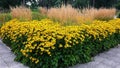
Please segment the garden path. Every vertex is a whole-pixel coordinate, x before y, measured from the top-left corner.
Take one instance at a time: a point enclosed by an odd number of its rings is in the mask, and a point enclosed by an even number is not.
[[[11,49],[7,46],[4,44],[3,43],[0,39],[0,68],[27,68],[29,67],[25,66],[22,64],[18,62],[14,61],[15,55],[14,55],[12,51],[11,53]]]
[[[68,68],[120,68],[120,45],[116,46],[118,47],[113,48],[106,52],[102,53],[98,55],[93,58],[93,61],[90,62],[85,64],[78,64],[74,66]],[[25,66],[22,64],[18,62],[14,61],[15,55],[12,53],[10,48],[8,47],[0,40],[0,68],[30,68],[26,66]]]
[[[92,61],[88,63],[82,64],[78,64],[72,67],[69,68],[120,68],[120,43],[117,47],[113,48],[110,49],[110,50],[103,53],[101,53],[93,58],[93,61]]]

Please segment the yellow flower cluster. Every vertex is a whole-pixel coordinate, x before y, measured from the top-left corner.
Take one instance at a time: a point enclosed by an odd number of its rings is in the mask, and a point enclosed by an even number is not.
[[[109,35],[111,35],[117,31],[115,30],[120,30],[120,19],[118,19],[112,20],[108,22],[104,21],[94,21],[93,24],[88,25],[84,25],[84,24],[80,26],[64,26],[66,27],[59,25],[59,24],[52,21],[48,19],[43,19],[45,20],[37,21],[36,21],[20,22],[17,20],[12,20],[8,22],[0,28],[0,36],[2,39],[9,38],[11,39],[9,40],[16,42],[18,41],[18,37],[23,37],[23,36],[27,38],[25,42],[23,42],[24,46],[25,46],[24,48],[20,50],[24,56],[28,57],[32,62],[38,63],[39,61],[39,59],[35,57],[30,55],[29,53],[30,53],[34,54],[38,56],[42,56],[44,54],[48,54],[46,55],[52,56],[52,55],[51,51],[56,49],[57,47],[62,48],[68,48],[73,46],[77,44],[81,44],[85,39],[86,38],[93,38],[95,41],[95,39],[99,39],[100,41],[104,38],[105,38]],[[62,40],[64,41],[59,41]]]

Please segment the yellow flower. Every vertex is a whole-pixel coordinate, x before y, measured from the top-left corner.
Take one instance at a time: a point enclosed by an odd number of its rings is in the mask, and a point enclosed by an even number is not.
[[[39,61],[40,60],[36,60],[35,63],[37,64]]]
[[[60,49],[62,47],[64,46],[61,44],[59,44]]]
[[[85,39],[87,39],[94,38],[91,40],[94,40],[99,39],[97,40],[101,41],[105,38],[115,33],[120,33],[120,19],[111,20],[107,22],[101,21],[93,21],[93,23],[89,25],[82,24],[81,26],[62,26],[58,24],[57,24],[52,21],[48,19],[43,19],[45,20],[37,21],[33,21],[21,22],[16,20],[12,20],[3,25],[0,29],[0,38],[5,39],[11,38],[9,40],[13,42],[17,42],[25,40],[24,41],[22,44],[23,44],[23,48],[19,51],[24,55],[22,56],[28,57],[31,61],[36,63],[36,65],[39,61],[38,58],[36,58],[30,55],[30,54],[34,54],[42,56],[47,53],[50,57],[52,52],[52,50],[56,48],[56,46],[57,44],[59,48],[63,49],[71,47],[74,45],[79,44],[85,41]],[[24,38],[21,36],[25,36]],[[58,44],[59,43],[61,44]],[[33,53],[34,52],[36,53]]]
[[[41,51],[44,51],[45,49],[41,47],[41,49],[40,47]]]
[[[53,46],[50,48],[55,49],[55,47]]]

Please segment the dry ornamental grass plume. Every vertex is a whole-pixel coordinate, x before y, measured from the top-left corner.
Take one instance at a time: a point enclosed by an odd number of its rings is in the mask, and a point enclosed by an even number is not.
[[[43,7],[39,7],[40,13],[46,15],[47,13],[47,8]]]
[[[95,14],[95,19],[102,20],[108,20],[113,19],[116,13],[116,9],[114,8],[107,9],[105,8],[100,8],[100,10],[99,8]]]
[[[113,19],[116,13],[116,9],[114,8],[106,9],[108,8],[102,8],[98,9],[94,8],[85,8],[81,10],[80,11],[80,15],[82,19],[81,18],[81,22],[83,19],[84,23],[87,23],[88,21],[88,23],[93,21],[94,20],[108,20]]]
[[[86,24],[90,24],[93,20],[97,19],[98,20],[109,20],[114,18],[116,11],[116,9],[114,8],[107,9],[105,8],[95,9],[97,8],[91,8],[77,9],[73,8],[71,5],[67,5],[67,6],[62,5],[61,7],[55,8],[51,8],[46,12],[48,13],[46,13],[49,18],[55,20],[59,21],[61,24],[71,23],[71,24],[75,23],[76,24],[84,24],[82,23]]]
[[[47,9],[42,7],[38,8],[40,9],[40,13],[44,15],[46,15],[51,19],[55,21],[57,21],[61,23],[63,25],[71,25],[78,24],[76,25],[81,24],[88,24],[92,23],[92,21],[96,19],[99,20],[109,20],[114,18],[116,11],[116,9],[114,8],[107,9],[105,8],[95,9],[97,8],[92,8],[76,9],[74,8],[70,5],[64,6],[66,5],[63,5],[60,7]],[[31,20],[32,18],[32,13],[30,9],[22,6],[14,8],[11,8],[11,14],[13,18],[16,18],[24,21],[25,20]]]
[[[12,18],[16,18],[22,20],[31,20],[32,18],[32,13],[30,9],[22,6],[19,7],[11,8],[11,12]]]
[[[66,24],[66,22],[74,22],[75,23],[76,22],[77,24],[78,20],[77,18],[79,17],[79,13],[78,10],[69,5],[65,6],[63,5],[59,8],[60,7],[56,8],[52,8],[48,10],[47,15],[49,18],[57,20],[61,22],[61,24]]]
[[[85,23],[83,24],[88,24],[92,22],[94,19],[94,14],[98,11],[96,9],[92,8],[86,8],[82,9],[79,9],[79,14],[80,14],[78,19],[80,20],[78,21]]]

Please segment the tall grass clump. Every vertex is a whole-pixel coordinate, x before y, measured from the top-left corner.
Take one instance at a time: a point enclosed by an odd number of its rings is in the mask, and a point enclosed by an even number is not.
[[[94,20],[94,16],[97,11],[97,9],[93,8],[82,8],[84,9],[79,9],[79,13],[80,15],[78,19],[79,19],[79,21],[84,23],[85,24],[89,24]]]
[[[114,8],[106,9],[108,8],[102,8],[98,9],[90,7],[91,8],[76,9],[71,6],[72,5],[68,5],[66,6],[62,5],[61,7],[53,8],[48,9],[48,11],[45,11],[42,7],[42,12],[40,13],[45,14],[49,17],[49,18],[55,21],[58,21],[62,23],[60,24],[69,25],[78,24],[76,25],[80,24],[84,24],[82,23],[87,24],[93,23],[92,22],[92,21],[97,19],[98,20],[108,20],[113,19],[116,13],[116,9]]]
[[[47,13],[47,16],[51,19],[56,20],[61,22],[61,24],[75,24],[73,23],[77,24],[79,16],[79,14],[78,10],[69,5],[65,6],[63,5],[60,7],[54,8],[50,8]]]
[[[19,7],[11,8],[11,12],[12,18],[16,18],[22,21],[31,20],[32,18],[32,13],[30,9],[22,6]]]
[[[47,8],[43,7],[40,7],[38,8],[41,14],[46,15],[47,13]]]
[[[88,21],[87,23],[91,22],[89,21],[97,20],[103,20],[107,21],[113,19],[116,13],[116,9],[114,8],[108,8],[110,9],[104,8],[97,9],[95,8],[83,8],[85,9],[81,9],[80,12],[80,16],[83,16],[81,17],[86,18],[82,20],[87,21]]]
[[[95,19],[100,20],[108,20],[113,19],[116,13],[116,9],[114,8],[107,9],[105,8],[101,8],[99,9],[98,9],[94,16],[95,16]]]

